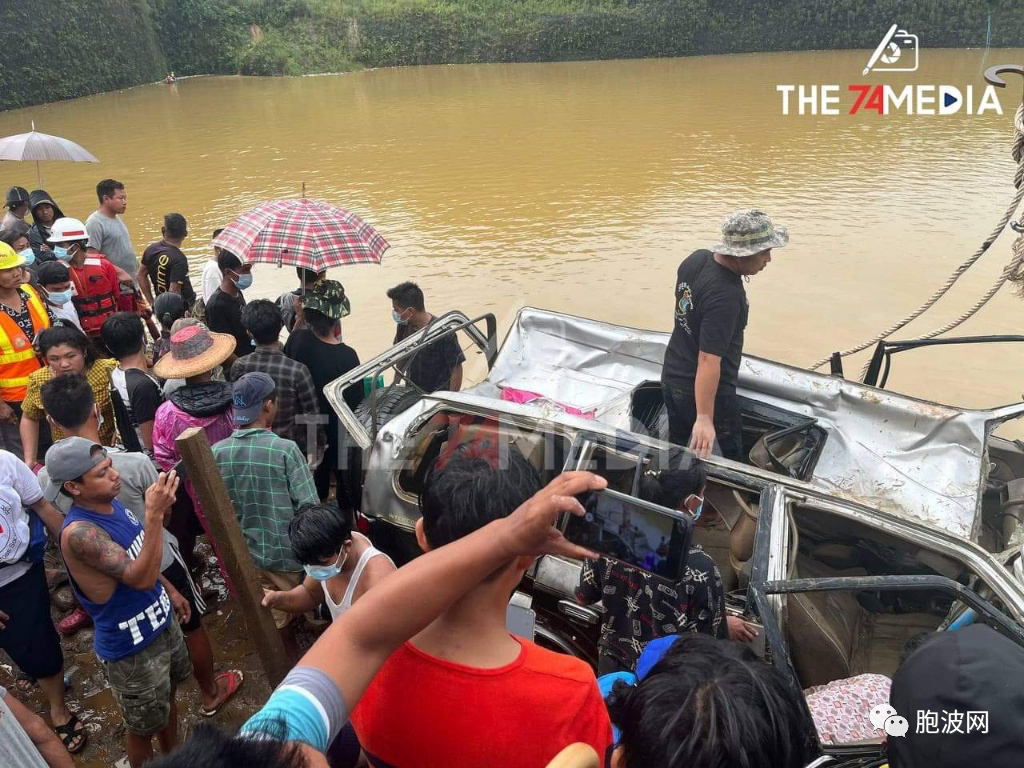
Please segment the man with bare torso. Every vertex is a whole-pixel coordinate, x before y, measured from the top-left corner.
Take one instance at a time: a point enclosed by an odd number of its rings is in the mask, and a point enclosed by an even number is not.
[[[57,491],[73,499],[61,533],[60,546],[79,601],[95,623],[95,651],[104,664],[108,680],[123,717],[126,731],[126,748],[132,768],[137,768],[153,756],[152,738],[155,734],[165,754],[177,744],[177,722],[174,698],[176,687],[191,674],[191,662],[176,616],[186,622],[190,611],[187,601],[160,575],[163,518],[173,503],[178,482],[175,472],[163,473],[146,492],[143,523],[116,499],[122,482],[102,446],[79,436],[58,441],[46,454],[46,466],[50,476],[48,494]]]

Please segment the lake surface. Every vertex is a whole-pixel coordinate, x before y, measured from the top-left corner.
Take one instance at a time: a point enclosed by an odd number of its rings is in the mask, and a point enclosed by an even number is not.
[[[210,232],[261,200],[305,194],[353,209],[375,224],[393,244],[382,265],[335,270],[354,304],[343,333],[364,360],[389,344],[394,331],[385,289],[407,278],[421,283],[432,311],[494,312],[504,330],[519,306],[534,305],[646,328],[670,328],[674,274],[680,260],[694,249],[715,243],[722,219],[734,208],[758,206],[790,229],[791,242],[751,284],[747,351],[804,367],[881,330],[923,302],[989,233],[1012,197],[1011,125],[1021,83],[999,92],[1005,115],[952,116],[845,114],[853,100],[846,83],[983,85],[982,71],[991,64],[1024,62],[1024,51],[923,51],[920,70],[909,77],[861,74],[867,52],[848,51],[652,60],[410,68],[304,78],[198,78],[0,114],[0,135],[37,129],[73,138],[101,159],[100,165],[44,163],[44,185],[67,213],[84,219],[95,206],[94,182],[109,176],[127,183],[127,221],[139,253],[158,236],[163,213],[177,211],[187,216],[191,233],[185,247],[197,276],[208,255]],[[1004,344],[997,349],[913,353],[896,358],[892,388],[969,406],[1017,401],[1024,388],[1021,350]],[[929,331],[959,314],[985,292],[1010,258],[1011,237],[1005,235],[937,307],[898,335],[900,339]],[[841,84],[840,116],[783,115],[776,84]],[[1020,333],[1023,304],[1006,288],[960,333]],[[249,297],[274,296],[295,284],[294,270],[260,267]],[[3,162],[1,185],[37,186],[34,166]],[[857,375],[865,356],[847,362],[847,374]]]

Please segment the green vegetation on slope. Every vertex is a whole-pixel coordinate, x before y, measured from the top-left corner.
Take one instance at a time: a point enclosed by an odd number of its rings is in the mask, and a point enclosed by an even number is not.
[[[927,47],[983,47],[991,13],[993,47],[1024,46],[1024,5],[1017,0],[527,0],[61,0],[32,15],[30,0],[7,0],[0,10],[0,108],[89,93],[155,79],[164,63],[178,74],[231,73],[266,75],[338,71],[361,67],[427,64],[643,57],[762,51],[873,47],[894,20],[918,36]]]
[[[166,65],[156,33],[150,0],[64,0],[49,3],[36,0],[3,0],[0,4],[0,109],[70,98],[130,86],[162,76]]]

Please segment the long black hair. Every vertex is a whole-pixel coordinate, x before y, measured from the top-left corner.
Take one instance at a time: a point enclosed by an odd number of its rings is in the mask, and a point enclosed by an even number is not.
[[[812,725],[798,696],[781,672],[759,658],[746,646],[700,634],[681,635],[646,677],[634,686],[617,683],[608,702],[610,717],[620,730],[625,768],[739,768],[803,768],[816,754]]]
[[[210,724],[203,723],[197,725],[190,738],[166,755],[160,756],[148,763],[153,768],[194,768],[199,765],[205,768],[291,768],[307,768],[308,762],[298,743],[285,741],[287,726],[281,722],[278,734],[261,733],[259,738],[234,737]]]

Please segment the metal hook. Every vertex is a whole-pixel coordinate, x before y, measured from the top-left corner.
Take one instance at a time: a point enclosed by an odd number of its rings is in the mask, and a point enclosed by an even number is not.
[[[1016,232],[1020,234],[1024,234],[1024,219],[1017,221],[1011,221],[1009,225]]]
[[[1005,73],[1018,74],[1024,77],[1024,65],[1010,64],[1005,65],[996,65],[987,69],[984,76],[985,80],[990,84],[997,87],[1006,87],[1007,83],[1000,75]]]
[[[987,69],[984,76],[988,83],[997,87],[1006,87],[1006,83],[1000,75],[1005,73],[1018,74],[1024,77],[1024,65],[1008,64],[1006,65],[996,65]]]

